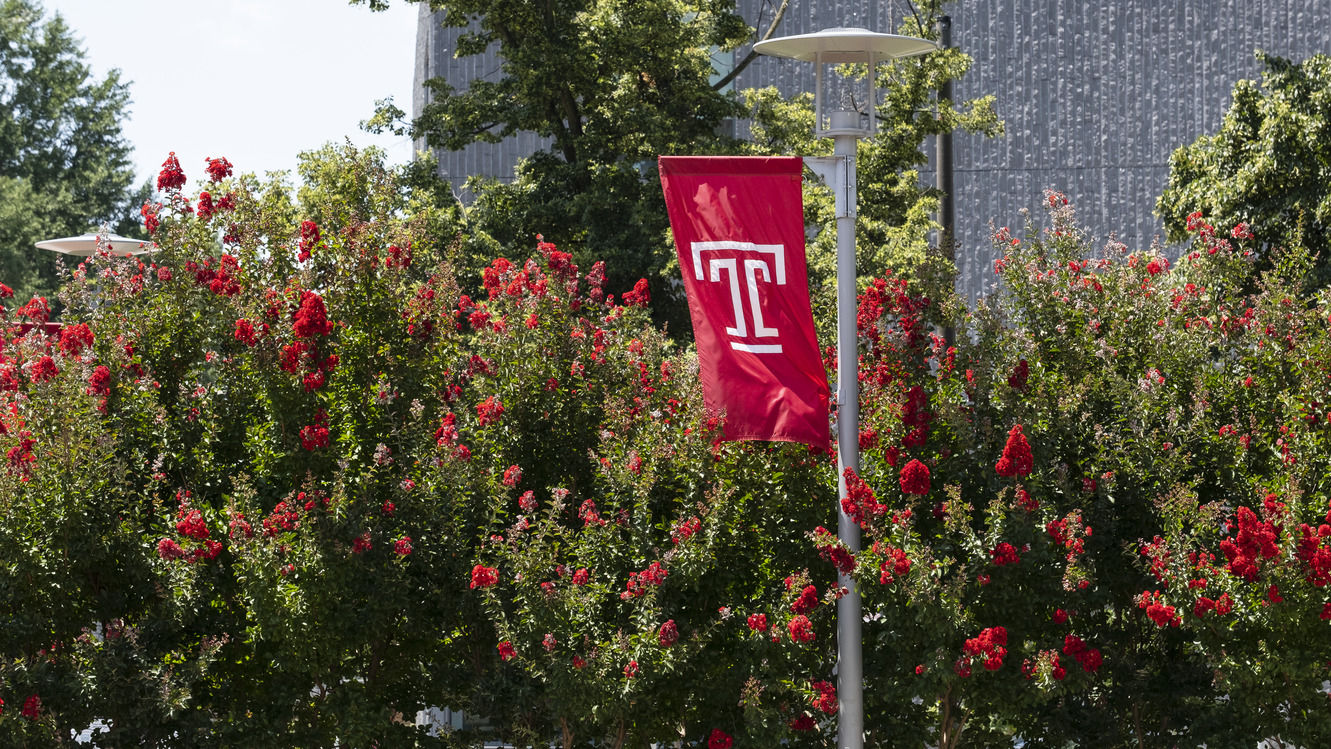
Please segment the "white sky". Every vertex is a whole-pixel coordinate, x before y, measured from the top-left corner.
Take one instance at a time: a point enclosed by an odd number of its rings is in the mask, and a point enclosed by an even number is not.
[[[134,147],[135,186],[155,177],[169,151],[175,151],[191,184],[204,176],[204,157],[227,157],[239,172],[294,171],[298,153],[349,137],[354,144],[384,147],[393,163],[408,162],[413,152],[409,139],[366,134],[357,124],[373,115],[374,101],[389,97],[410,115],[418,5],[399,0],[387,11],[374,14],[366,5],[350,6],[346,0],[42,0],[48,17],[58,11],[79,39],[97,79],[114,67],[130,82],[131,112],[121,128]]]

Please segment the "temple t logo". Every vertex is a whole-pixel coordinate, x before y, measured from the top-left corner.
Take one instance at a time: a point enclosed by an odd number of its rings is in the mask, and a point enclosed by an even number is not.
[[[694,276],[697,281],[705,283],[719,283],[728,286],[733,312],[733,323],[725,328],[732,349],[758,354],[782,353],[781,343],[752,343],[745,339],[779,339],[779,329],[765,325],[759,283],[786,286],[785,246],[778,244],[760,244],[732,241],[703,241],[691,243]]]

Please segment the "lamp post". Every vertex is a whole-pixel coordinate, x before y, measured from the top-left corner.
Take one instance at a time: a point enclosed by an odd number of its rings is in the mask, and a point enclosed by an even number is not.
[[[859,139],[876,131],[876,94],[875,65],[881,61],[920,55],[938,49],[934,42],[916,38],[877,33],[860,28],[830,28],[814,33],[767,40],[754,45],[757,53],[811,62],[815,65],[815,136],[834,138],[834,156],[807,158],[805,163],[833,189],[835,200],[837,251],[837,391],[838,499],[847,498],[846,469],[859,470],[858,355],[857,347],[855,233],[857,192],[855,163]],[[863,745],[862,604],[855,584],[845,573],[839,573],[839,584],[849,591],[837,601],[838,749],[860,749]],[[867,64],[866,89],[861,111],[850,102],[835,102],[833,111],[826,112],[827,91],[826,65]],[[860,551],[860,530],[838,501],[838,531],[841,541],[853,552]]]
[[[104,234],[88,233],[78,236],[47,240],[35,243],[35,247],[78,257],[91,257],[100,249],[104,249],[109,253],[116,256],[135,256],[152,252],[156,248],[150,243],[113,234]]]

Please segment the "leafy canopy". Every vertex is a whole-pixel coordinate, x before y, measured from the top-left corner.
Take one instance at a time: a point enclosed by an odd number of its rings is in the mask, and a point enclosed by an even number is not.
[[[1169,181],[1155,208],[1165,223],[1169,241],[1182,241],[1190,234],[1188,215],[1199,210],[1207,221],[1225,229],[1246,221],[1263,247],[1301,244],[1323,257],[1314,266],[1310,280],[1316,287],[1325,286],[1331,278],[1324,256],[1331,237],[1331,92],[1331,57],[1317,54],[1299,63],[1258,51],[1255,56],[1265,67],[1260,82],[1243,79],[1234,85],[1232,105],[1217,133],[1199,137],[1194,143],[1181,147],[1171,156]],[[1271,252],[1263,252],[1256,269],[1271,268]]]
[[[689,330],[684,301],[672,281],[677,276],[654,161],[661,154],[737,153],[814,155],[831,152],[831,143],[811,138],[812,96],[784,97],[774,88],[733,92],[729,76],[714,66],[713,56],[779,31],[787,3],[762,18],[742,18],[732,0],[563,0],[540,4],[502,0],[441,0],[432,4],[449,26],[467,29],[456,46],[459,58],[494,49],[501,60],[499,76],[470,82],[462,91],[437,78],[427,82],[432,100],[409,125],[397,124],[405,114],[389,104],[370,122],[372,128],[395,128],[436,148],[458,149],[475,142],[494,142],[522,130],[548,137],[550,146],[521,163],[512,181],[471,179],[468,184],[476,198],[467,212],[468,231],[506,247],[526,246],[537,231],[572,253],[580,264],[604,259],[609,291],[623,291],[644,275],[651,283],[656,321],[670,323],[672,333]],[[926,136],[961,129],[993,135],[1002,132],[989,97],[966,102],[935,101],[934,91],[966,73],[970,59],[955,49],[879,68],[883,88],[880,135],[862,146],[860,174],[862,256],[868,273],[903,267],[911,277],[947,276],[947,269],[930,260],[927,240],[937,196],[919,186],[916,166],[927,161],[922,149]],[[934,39],[944,2],[925,0],[895,31]],[[829,285],[834,243],[830,230],[810,250],[815,286]],[[830,199],[811,199],[808,223],[831,227]],[[734,137],[731,117],[751,121],[751,141]]]

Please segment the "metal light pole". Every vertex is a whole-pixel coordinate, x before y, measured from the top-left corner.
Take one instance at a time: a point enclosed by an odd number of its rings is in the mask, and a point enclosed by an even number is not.
[[[807,158],[805,163],[829,185],[834,192],[837,232],[837,313],[838,499],[847,497],[845,469],[859,470],[858,357],[857,349],[855,227],[857,213],[856,158],[859,139],[876,131],[876,83],[874,74],[876,62],[923,54],[938,48],[929,40],[877,33],[859,28],[833,28],[814,33],[768,40],[754,45],[758,53],[815,63],[816,71],[815,112],[815,135],[834,139],[834,156]],[[862,749],[864,736],[862,652],[862,605],[858,589],[850,578],[839,572],[839,583],[850,592],[837,602],[837,671],[839,710],[838,749]],[[867,64],[867,113],[848,107],[848,103],[836,102],[839,108],[825,114],[824,66],[855,63]],[[860,550],[860,528],[845,512],[838,501],[838,530],[841,541],[854,553]]]

